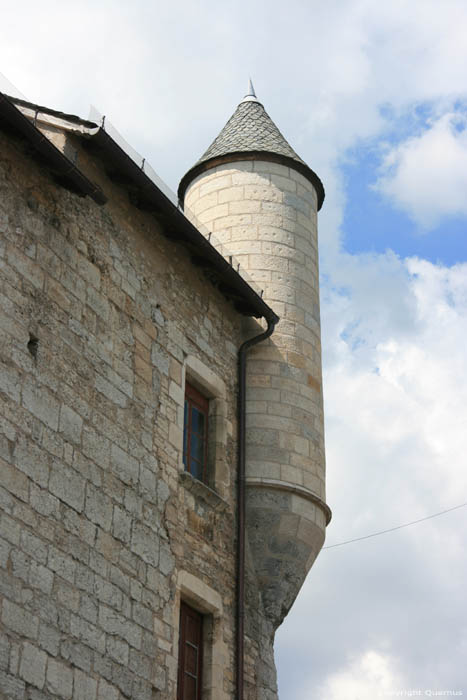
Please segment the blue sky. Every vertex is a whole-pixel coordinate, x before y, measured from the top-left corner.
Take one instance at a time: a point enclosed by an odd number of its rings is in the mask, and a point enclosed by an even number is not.
[[[436,112],[437,104],[421,104],[413,106],[409,113],[395,115],[389,105],[382,106],[381,113],[385,119],[385,130],[374,139],[363,139],[345,151],[339,166],[346,194],[341,231],[343,249],[353,254],[369,251],[382,254],[388,249],[394,250],[402,257],[418,256],[436,263],[452,265],[467,258],[466,213],[450,212],[427,227],[386,195],[377,187],[384,165],[385,154],[411,138],[421,138],[430,131]],[[460,118],[453,125],[453,134],[462,134],[465,129],[466,104],[456,100],[452,112]]]
[[[396,207],[374,188],[381,162],[381,155],[370,145],[355,148],[348,160],[344,161],[341,167],[342,176],[344,180],[347,200],[343,211],[342,234],[342,246],[347,252],[354,254],[370,251],[383,254],[387,249],[395,250],[402,257],[418,256],[433,262],[450,266],[467,258],[467,224],[465,216],[453,215],[445,218],[434,228],[428,232],[424,230],[402,210]]]
[[[462,0],[392,0],[391,4],[364,0],[291,0],[286,5],[275,0],[162,4],[144,0],[67,3],[51,0],[46,7],[29,1],[2,6],[1,71],[30,100],[86,117],[92,102],[173,189],[225,124],[243,95],[250,74],[260,101],[297,152],[322,177],[327,196],[319,219],[328,500],[335,516],[328,530],[328,545],[410,521],[467,501],[467,377],[464,358],[467,345],[467,4]],[[322,552],[275,641],[281,700],[371,700],[417,689],[467,692],[466,508],[436,519],[364,542]]]

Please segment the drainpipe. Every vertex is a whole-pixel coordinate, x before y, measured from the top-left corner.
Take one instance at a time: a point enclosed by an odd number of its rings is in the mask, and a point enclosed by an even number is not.
[[[244,342],[238,352],[238,382],[239,386],[238,403],[238,460],[237,493],[238,506],[237,527],[237,600],[236,623],[236,668],[237,700],[243,700],[244,696],[244,635],[245,549],[245,481],[246,427],[245,405],[246,395],[246,355],[250,348],[271,336],[280,318],[273,314],[266,319],[268,325],[266,331]]]

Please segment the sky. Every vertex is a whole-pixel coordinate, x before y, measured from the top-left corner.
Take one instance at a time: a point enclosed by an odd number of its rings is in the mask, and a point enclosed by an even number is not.
[[[465,0],[393,0],[388,4],[368,0],[210,1],[165,3],[146,0],[90,0],[11,3],[0,0],[0,71],[29,100],[86,118],[93,103],[172,188],[212,141],[244,95],[250,74],[260,101],[296,151],[321,177],[327,193],[319,221],[328,501],[334,513],[325,544],[275,642],[281,700],[373,700],[377,698],[467,694],[467,542],[467,508],[461,508],[409,527],[339,547],[332,545],[411,522],[467,502],[467,378],[465,357],[467,344],[467,7]]]

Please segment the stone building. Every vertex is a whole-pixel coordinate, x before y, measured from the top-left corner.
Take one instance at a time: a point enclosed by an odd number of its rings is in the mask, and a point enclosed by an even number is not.
[[[123,700],[272,700],[277,697],[273,649],[274,632],[286,614],[322,545],[330,512],[325,503],[316,216],[325,195],[319,178],[294,152],[268,116],[251,89],[217,139],[179,184],[180,207],[144,162],[136,162],[104,126],[0,94],[0,697],[18,699]]]

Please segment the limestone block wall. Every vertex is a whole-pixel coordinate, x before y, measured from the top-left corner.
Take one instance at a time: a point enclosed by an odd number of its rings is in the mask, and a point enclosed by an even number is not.
[[[110,199],[105,208],[60,188],[20,147],[0,133],[0,696],[17,700],[63,698],[77,700],[176,700],[179,603],[182,598],[206,615],[204,698],[215,700],[234,698],[235,577],[236,359],[242,337],[240,316],[191,263],[186,251],[165,239],[155,219],[131,206],[125,193],[110,182],[94,161],[89,170]],[[184,474],[181,457],[183,420],[184,375],[190,371],[202,378],[204,366],[225,390],[217,416],[222,453],[217,495]],[[252,609],[251,618],[256,630],[248,655],[248,697],[256,700],[257,668],[265,645],[262,611]],[[264,682],[274,698],[274,668]],[[79,152],[79,163],[84,169],[88,154]]]
[[[271,339],[253,348],[248,360],[247,427],[248,537],[266,611],[275,626],[283,620],[323,542],[325,527],[330,512],[325,505],[325,480],[317,235],[317,197],[313,186],[300,172],[279,163],[248,160],[220,165],[200,175],[190,184],[185,197],[185,211],[203,224],[221,244],[223,254],[232,254],[256,284],[264,290],[264,300],[277,312],[281,319]],[[252,336],[258,332],[258,324],[251,324],[245,331]]]

